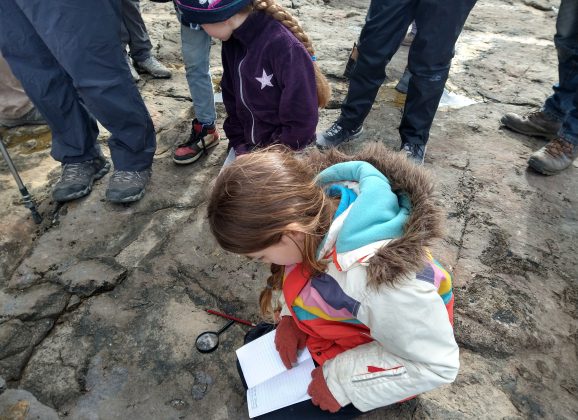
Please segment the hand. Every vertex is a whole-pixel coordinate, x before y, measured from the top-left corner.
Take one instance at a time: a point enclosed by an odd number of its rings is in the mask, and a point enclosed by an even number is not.
[[[319,366],[311,372],[312,380],[308,388],[308,393],[312,398],[312,403],[320,408],[320,409],[334,413],[340,410],[341,406],[333,396],[330,391],[324,377],[322,366]]]
[[[292,368],[293,363],[297,361],[297,351],[305,347],[307,337],[306,333],[300,330],[291,316],[283,316],[276,329],[275,342],[276,348],[284,364],[288,370]]]

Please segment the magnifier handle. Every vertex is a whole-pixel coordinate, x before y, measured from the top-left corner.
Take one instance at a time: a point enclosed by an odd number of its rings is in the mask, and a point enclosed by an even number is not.
[[[236,322],[234,320],[230,320],[228,323],[219,330],[217,331],[217,335],[219,335],[227,329]]]

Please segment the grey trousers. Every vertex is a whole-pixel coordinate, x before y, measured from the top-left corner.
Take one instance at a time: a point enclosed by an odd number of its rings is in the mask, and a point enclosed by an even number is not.
[[[142,62],[151,56],[152,45],[144,22],[140,10],[140,0],[121,0],[122,6],[122,14],[121,37],[122,43],[125,48],[128,44],[130,56],[136,61]]]

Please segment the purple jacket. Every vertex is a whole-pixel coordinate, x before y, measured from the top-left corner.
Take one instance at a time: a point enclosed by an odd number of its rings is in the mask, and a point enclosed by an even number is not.
[[[223,75],[221,83],[224,104],[228,115],[224,123],[224,130],[237,155],[248,152],[256,147],[262,147],[276,143],[284,144],[296,150],[301,149],[314,141],[316,127],[318,120],[318,103],[314,71],[311,57],[299,40],[279,22],[262,12],[253,12],[222,46]]]

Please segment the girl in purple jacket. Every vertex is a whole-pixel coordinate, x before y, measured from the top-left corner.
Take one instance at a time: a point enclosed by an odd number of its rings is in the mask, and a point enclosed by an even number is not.
[[[302,149],[314,141],[318,115],[318,107],[326,106],[330,95],[329,85],[317,66],[311,41],[291,14],[272,0],[175,0],[181,12],[187,17],[187,21],[199,23],[209,35],[222,40],[222,55],[223,73],[221,84],[223,99],[228,115],[223,127],[230,142],[230,151],[228,160],[257,148],[279,143],[296,150]]]

